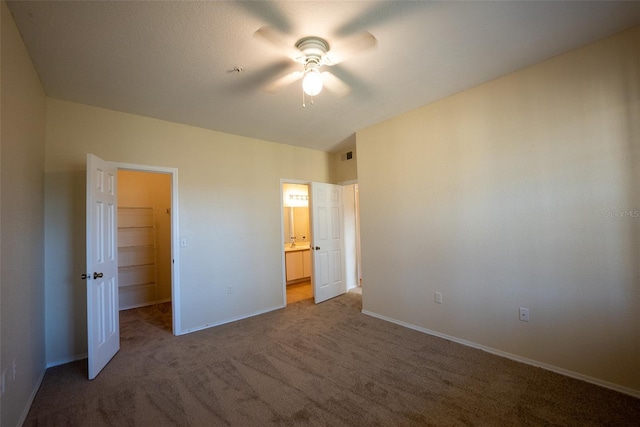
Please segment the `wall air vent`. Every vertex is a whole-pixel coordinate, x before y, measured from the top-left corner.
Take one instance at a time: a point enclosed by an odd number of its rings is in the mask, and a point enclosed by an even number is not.
[[[341,161],[351,160],[353,157],[353,152],[351,151],[344,153],[341,156]]]

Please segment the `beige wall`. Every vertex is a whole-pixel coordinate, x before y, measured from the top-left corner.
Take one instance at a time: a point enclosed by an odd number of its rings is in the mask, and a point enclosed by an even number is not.
[[[153,208],[156,234],[156,288],[155,301],[166,301],[171,299],[171,216],[170,212],[171,204],[171,175],[167,174],[122,170],[118,170],[118,207],[134,207]]]
[[[108,161],[178,168],[179,234],[187,238],[188,246],[180,249],[180,288],[181,328],[183,332],[212,325],[283,306],[280,178],[329,181],[329,154],[318,151],[237,136],[48,98],[47,103],[46,175],[45,210],[46,243],[47,357],[49,363],[59,363],[79,356],[86,352],[86,308],[84,284],[79,275],[84,271],[85,163],[86,153],[92,153]],[[233,293],[227,294],[227,286],[233,286]]]
[[[45,94],[24,45],[4,1],[0,3],[1,25],[1,129],[0,206],[1,254],[0,323],[1,369],[5,374],[5,392],[1,399],[0,424],[4,426],[19,425],[26,415],[32,397],[36,391],[45,368],[44,328],[43,249],[44,232],[43,225],[43,183],[45,128]],[[17,375],[13,380],[12,369],[14,359],[17,365]]]
[[[640,395],[640,200],[639,196],[640,124],[640,27],[512,74],[358,132],[358,180],[360,184],[364,309],[373,313],[577,374]],[[518,307],[530,308],[531,322],[527,323],[518,320]],[[434,291],[443,292],[444,304],[434,304]]]

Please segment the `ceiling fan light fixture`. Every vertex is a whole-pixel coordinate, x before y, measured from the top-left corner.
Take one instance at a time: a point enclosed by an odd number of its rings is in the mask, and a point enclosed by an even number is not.
[[[322,77],[320,73],[317,68],[313,68],[307,70],[303,79],[302,85],[305,93],[310,96],[314,96],[318,95],[321,91],[323,87]]]

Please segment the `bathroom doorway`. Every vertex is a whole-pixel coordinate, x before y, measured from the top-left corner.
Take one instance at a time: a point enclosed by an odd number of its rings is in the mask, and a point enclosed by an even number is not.
[[[312,267],[313,251],[310,245],[313,241],[311,223],[312,217],[310,195],[310,187],[308,182],[291,180],[281,180],[282,212],[282,229],[283,255],[284,297],[285,305],[302,300],[308,299],[315,300]],[[361,283],[360,261],[359,208],[359,191],[357,183],[348,183],[342,186],[343,201],[342,205],[344,233],[343,263],[345,284],[347,291],[360,287]]]
[[[305,183],[284,182],[282,186],[282,227],[284,247],[283,247],[285,263],[285,303],[289,304],[300,301],[314,298],[311,277],[311,253],[310,246],[311,236],[309,202],[309,186]]]

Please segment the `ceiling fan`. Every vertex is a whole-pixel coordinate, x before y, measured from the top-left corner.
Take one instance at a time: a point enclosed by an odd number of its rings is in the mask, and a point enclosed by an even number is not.
[[[361,32],[351,37],[333,48],[325,39],[315,36],[309,36],[301,38],[292,46],[284,41],[277,30],[268,26],[260,28],[254,33],[254,37],[264,40],[279,50],[292,60],[301,65],[301,69],[292,72],[281,77],[266,85],[263,89],[267,92],[274,92],[283,87],[302,79],[303,97],[305,93],[312,97],[318,95],[324,87],[340,96],[346,96],[350,91],[350,87],[343,81],[326,69],[322,71],[322,67],[329,67],[341,63],[353,55],[374,47],[377,43],[376,38],[368,32]]]

